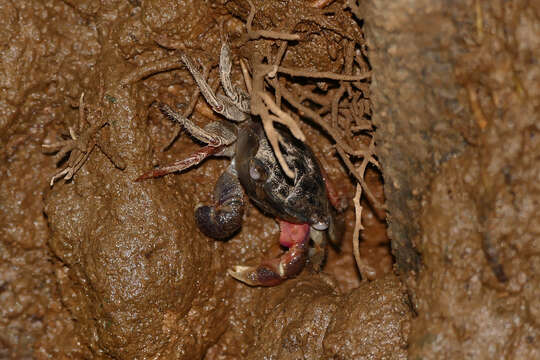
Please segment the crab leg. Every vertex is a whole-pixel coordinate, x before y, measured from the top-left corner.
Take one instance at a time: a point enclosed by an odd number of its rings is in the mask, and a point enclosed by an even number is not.
[[[221,49],[219,66],[220,72],[221,81],[226,94],[239,109],[246,113],[250,112],[249,97],[242,89],[233,86],[230,78],[230,74],[232,69],[230,50],[228,43],[225,41],[222,45]]]
[[[199,141],[207,143],[208,145],[191,154],[186,158],[165,166],[154,169],[138,177],[135,181],[140,181],[145,179],[159,177],[174,172],[184,170],[200,163],[207,157],[216,154],[225,156],[227,152],[221,153],[222,150],[226,151],[228,146],[235,142],[237,138],[235,132],[218,122],[212,122],[208,124],[203,128],[196,125],[189,119],[177,113],[165,104],[161,104],[160,109],[164,114],[172,120],[178,122],[194,137]]]
[[[312,227],[310,230],[310,237],[313,242],[314,246],[309,249],[308,256],[309,260],[312,265],[314,270],[318,272],[322,269],[325,260],[326,254],[325,248],[326,244],[327,231],[323,231],[317,230]],[[332,219],[328,231],[331,231],[333,226]]]
[[[229,274],[236,279],[252,286],[274,286],[289,278],[296,276],[304,267],[308,251],[310,228],[309,224],[293,224],[280,220],[280,244],[290,249],[278,258],[265,260],[260,265],[252,267],[246,266],[234,266],[232,270],[229,270]]]
[[[249,115],[236,107],[233,101],[223,96],[217,96],[205,80],[203,75],[199,72],[191,60],[186,54],[182,53],[181,55],[181,59],[188,69],[197,83],[203,96],[214,111],[226,117],[227,119],[238,122],[246,120]]]
[[[164,115],[165,115],[170,119],[177,122],[183,126],[188,132],[190,134],[198,140],[215,147],[223,145],[229,145],[236,140],[236,135],[224,126],[217,122],[209,123],[205,128],[201,128],[193,123],[191,120],[179,114],[165,104],[160,104],[160,109]]]
[[[195,152],[191,154],[186,158],[165,166],[156,168],[138,177],[135,181],[139,181],[147,179],[152,178],[160,177],[170,173],[187,169],[198,164],[202,161],[207,157],[217,153],[222,150],[226,146],[219,146],[217,147],[208,145]]]

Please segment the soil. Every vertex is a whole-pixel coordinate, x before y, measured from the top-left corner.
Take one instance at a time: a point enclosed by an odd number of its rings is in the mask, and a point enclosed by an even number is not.
[[[450,6],[444,1],[395,2],[371,1],[360,16],[366,19],[367,37],[373,51],[370,60],[377,71],[373,81],[374,120],[379,127],[376,136],[385,178],[385,192],[389,209],[390,236],[399,267],[409,272],[404,276],[416,315],[412,322],[408,351],[410,359],[539,359],[540,325],[539,321],[540,265],[538,236],[540,201],[538,188],[539,160],[540,68],[537,59],[540,54],[538,30],[540,25],[540,7],[537,2],[519,1],[510,4],[503,1],[456,1]]]
[[[131,359],[135,358],[220,359],[332,359],[540,358],[540,247],[539,236],[540,72],[540,7],[533,1],[429,1],[306,1],[253,1],[256,11],[252,28],[302,33],[305,37],[289,46],[282,62],[286,66],[314,71],[340,72],[345,67],[346,41],[360,44],[362,71],[373,70],[370,82],[362,83],[363,117],[376,125],[376,152],[384,177],[371,165],[363,176],[376,201],[386,204],[387,220],[363,196],[360,253],[374,273],[372,281],[361,281],[352,256],[355,180],[332,149],[333,138],[308,120],[300,125],[337,188],[351,201],[343,217],[346,226],[340,250],[331,248],[324,271],[315,274],[308,266],[298,277],[273,288],[251,288],[227,276],[227,269],[236,264],[256,264],[277,247],[278,224],[249,203],[241,231],[229,241],[215,241],[202,235],[194,223],[194,206],[210,201],[215,180],[229,163],[223,159],[211,159],[188,171],[142,182],[133,181],[154,166],[182,158],[201,146],[182,133],[168,146],[177,128],[160,113],[155,103],[189,104],[196,84],[177,59],[178,48],[212,69],[218,64],[220,45],[226,34],[235,56],[233,80],[242,85],[238,58],[264,57],[278,49],[280,40],[246,39],[249,1],[25,0],[0,2],[1,44],[0,115],[0,358]],[[202,125],[218,118],[200,98],[191,117]],[[64,139],[76,147],[55,159],[42,147]],[[71,179],[48,183],[62,168],[81,164]],[[347,137],[347,125],[336,125],[348,144],[368,144],[368,136]],[[210,72],[210,84],[218,83],[216,70]],[[307,88],[315,84],[299,80],[297,86]]]

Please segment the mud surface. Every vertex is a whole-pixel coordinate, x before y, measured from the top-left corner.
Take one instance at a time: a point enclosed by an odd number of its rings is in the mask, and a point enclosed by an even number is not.
[[[365,226],[370,230],[363,235],[362,251],[380,280],[360,285],[349,240],[340,251],[331,253],[324,274],[314,274],[307,268],[299,278],[272,289],[249,288],[226,276],[226,270],[236,264],[257,263],[277,245],[278,225],[249,204],[242,232],[228,242],[217,242],[203,236],[196,228],[193,216],[194,205],[210,200],[215,180],[227,165],[225,160],[212,160],[184,174],[138,183],[132,180],[153,166],[180,158],[200,147],[183,133],[163,152],[176,128],[152,106],[156,101],[188,105],[196,85],[174,53],[156,42],[185,50],[199,62],[215,69],[223,34],[229,35],[235,53],[270,50],[263,40],[248,49],[243,38],[249,6],[247,2],[85,1],[10,1],[2,4],[2,90],[1,103],[2,178],[0,187],[2,216],[0,278],[0,358],[238,358],[238,354],[255,359],[265,355],[281,358],[349,357],[353,355],[405,357],[411,315],[404,288],[392,273],[385,227],[363,199]],[[337,73],[344,63],[329,61],[328,53],[339,54],[342,34],[363,42],[362,30],[356,21],[336,4],[330,14],[299,1],[286,5],[257,3],[253,27],[292,30],[292,19],[302,17],[300,32],[312,34],[312,39],[288,50],[285,65]],[[328,163],[328,172],[341,192],[351,198],[354,187],[320,131],[305,124],[303,129],[319,155]],[[201,124],[218,119],[201,99],[192,117]],[[365,179],[382,203],[383,199],[380,176],[371,170]],[[351,239],[355,215],[351,207],[345,215],[346,239]],[[172,63],[166,71],[140,72],[142,67],[152,64]],[[54,187],[48,186],[52,176],[65,168],[71,170],[59,175]],[[373,337],[385,337],[385,344],[374,344]],[[232,77],[241,79],[237,61]],[[213,69],[209,81],[214,84],[218,75]],[[50,150],[61,150],[55,157],[44,153]]]
[[[533,1],[504,2],[458,1],[449,6],[443,1],[396,2],[390,8],[387,2],[372,1],[364,13],[370,45],[376,49],[370,58],[376,71],[373,85],[374,119],[380,127],[377,133],[385,177],[385,190],[390,210],[390,227],[398,262],[401,268],[416,270],[405,277],[418,318],[413,319],[409,353],[409,358],[436,359],[446,358],[485,359],[531,359],[539,357],[539,267],[538,214],[540,209],[538,182],[540,149],[538,139],[540,75],[538,60],[539,46],[540,7]],[[415,251],[399,252],[411,242],[416,245]],[[415,261],[417,253],[421,255],[421,263]]]
[[[539,48],[540,7],[531,1],[459,1],[450,6],[444,1],[367,1],[360,4],[338,1],[255,2],[253,28],[301,33],[304,37],[286,49],[283,66],[336,73],[347,69],[347,43],[357,44],[361,70],[373,69],[373,80],[348,89],[358,102],[363,122],[354,124],[357,128],[373,119],[376,125],[377,155],[382,166],[393,258],[384,224],[363,196],[361,255],[374,272],[375,281],[361,282],[352,255],[354,178],[334,153],[332,138],[308,120],[300,125],[339,190],[348,197],[350,205],[344,216],[346,227],[341,251],[331,250],[323,272],[315,275],[308,266],[299,277],[274,288],[249,288],[225,275],[233,264],[255,264],[277,249],[278,224],[249,204],[241,232],[225,243],[205,238],[194,225],[194,206],[210,201],[214,182],[227,165],[227,160],[212,159],[187,172],[139,183],[132,181],[153,166],[177,160],[201,146],[182,133],[171,143],[176,127],[158,111],[154,103],[189,104],[196,86],[172,48],[182,49],[210,69],[210,84],[216,84],[220,43],[226,33],[235,56],[233,80],[242,85],[238,58],[273,57],[283,42],[247,39],[245,25],[250,9],[248,1],[119,1],[23,0],[0,2],[0,157],[0,358],[112,358],[247,359],[466,358],[537,359],[540,337],[538,200],[540,95]],[[348,136],[352,126],[339,116],[332,121],[349,146],[371,142],[364,133]],[[376,201],[385,202],[380,174],[369,166],[364,178]],[[201,125],[219,119],[200,98],[191,117]],[[42,146],[64,139],[74,147],[58,159],[44,153]],[[67,166],[81,166],[70,181],[59,180],[50,188],[51,177]],[[326,85],[304,80],[287,89],[309,89],[322,96]]]

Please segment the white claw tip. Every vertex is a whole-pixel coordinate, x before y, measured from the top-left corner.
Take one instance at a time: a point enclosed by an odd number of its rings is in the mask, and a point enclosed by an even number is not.
[[[228,270],[228,274],[233,277],[236,278],[246,271],[249,271],[250,267],[249,266],[245,266],[238,265],[234,266],[233,265],[232,269]]]
[[[237,265],[232,267],[232,268],[228,270],[228,274],[235,279],[246,284],[251,285],[255,285],[248,277],[247,275],[252,271],[252,267],[248,266],[245,266]]]
[[[312,226],[315,230],[322,231],[326,230],[328,228],[328,224],[324,222],[319,222],[312,225]]]

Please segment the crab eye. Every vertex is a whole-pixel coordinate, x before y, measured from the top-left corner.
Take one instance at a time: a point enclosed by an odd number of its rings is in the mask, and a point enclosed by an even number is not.
[[[267,175],[266,171],[263,164],[260,160],[256,159],[252,159],[250,162],[249,173],[251,178],[256,181],[262,181],[266,179]]]

